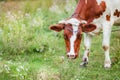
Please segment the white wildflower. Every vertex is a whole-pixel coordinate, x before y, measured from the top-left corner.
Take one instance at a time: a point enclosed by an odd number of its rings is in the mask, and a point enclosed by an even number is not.
[[[29,13],[25,13],[26,18],[27,17],[30,17],[30,14]]]
[[[7,73],[9,73],[10,69],[11,68],[7,65],[4,65],[4,68]]]
[[[24,70],[24,67],[23,66],[19,66],[20,69]]]
[[[48,9],[52,12],[56,12],[55,13],[61,14],[62,12],[56,4],[54,4]]]
[[[16,68],[17,72],[20,72],[20,69],[18,68]]]
[[[16,17],[17,17],[14,13],[14,15],[9,11],[8,10],[6,17],[7,19],[8,17],[8,20],[12,21],[16,21]]]

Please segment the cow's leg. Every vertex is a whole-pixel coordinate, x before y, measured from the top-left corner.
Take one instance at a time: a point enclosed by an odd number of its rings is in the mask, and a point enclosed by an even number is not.
[[[84,36],[84,43],[85,49],[84,54],[82,60],[84,61],[79,65],[82,66],[86,66],[88,63],[88,58],[90,51],[91,42],[92,36],[88,34],[85,33]]]
[[[106,68],[110,68],[111,66],[111,62],[109,54],[110,44],[110,39],[111,33],[112,23],[107,24],[109,23],[104,23],[103,28],[103,40],[102,45],[105,52],[105,56],[104,67]]]

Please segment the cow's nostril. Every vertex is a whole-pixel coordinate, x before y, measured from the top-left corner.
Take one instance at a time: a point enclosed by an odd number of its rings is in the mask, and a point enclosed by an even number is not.
[[[73,59],[77,58],[77,55],[67,55],[68,58]]]

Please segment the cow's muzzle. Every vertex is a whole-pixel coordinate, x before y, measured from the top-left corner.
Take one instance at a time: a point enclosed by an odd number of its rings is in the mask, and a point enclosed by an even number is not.
[[[71,56],[71,54],[67,54],[67,57],[70,59],[76,59],[78,55],[76,55],[72,54]]]

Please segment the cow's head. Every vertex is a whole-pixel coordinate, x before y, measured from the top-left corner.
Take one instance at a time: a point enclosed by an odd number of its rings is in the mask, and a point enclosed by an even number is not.
[[[57,32],[61,32],[59,31],[64,30],[64,37],[66,45],[66,49],[67,55],[69,58],[75,59],[78,55],[80,47],[80,45],[82,37],[82,33],[84,32],[88,33],[86,32],[90,32],[94,30],[95,28],[96,30],[96,26],[95,25],[86,23],[87,22],[80,21],[74,18],[71,18],[71,19],[63,21],[60,21],[58,24],[50,26],[50,29],[56,31]]]

